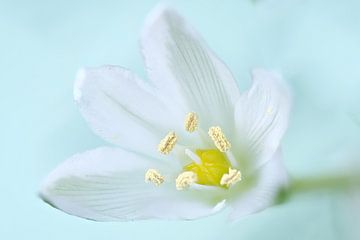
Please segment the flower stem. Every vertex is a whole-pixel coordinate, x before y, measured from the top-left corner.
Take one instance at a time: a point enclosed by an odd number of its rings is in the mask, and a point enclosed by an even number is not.
[[[346,191],[350,189],[360,189],[360,174],[359,173],[355,174],[349,174],[320,176],[303,178],[293,178],[290,182],[289,186],[281,190],[278,194],[276,202],[278,204],[282,203],[286,201],[291,197],[296,194],[309,192],[330,191],[337,192]]]

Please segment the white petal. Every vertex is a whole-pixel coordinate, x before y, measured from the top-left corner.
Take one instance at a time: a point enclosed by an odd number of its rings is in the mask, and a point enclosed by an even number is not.
[[[291,102],[289,91],[283,83],[280,75],[269,71],[259,69],[253,71],[252,75],[253,79],[253,84],[251,88],[241,96],[236,105],[235,114],[235,120],[237,136],[237,144],[239,150],[241,145],[251,156],[251,164],[254,169],[267,162],[278,148],[282,137],[286,130],[288,125],[288,121]]]
[[[287,185],[288,181],[288,176],[285,168],[282,161],[280,148],[269,161],[254,173],[256,177],[256,182],[251,184],[249,190],[245,191],[241,191],[241,188],[237,189],[238,193],[232,195],[237,196],[232,199],[229,199],[229,202],[233,210],[230,215],[230,219],[235,220],[248,215],[262,210],[272,205],[278,195],[279,191]],[[238,183],[238,186],[241,186],[246,179]],[[234,188],[234,193],[236,190]]]
[[[225,65],[207,48],[198,35],[175,11],[166,8],[162,8],[154,12],[148,19],[141,38],[141,45],[149,76],[152,81],[162,94],[168,97],[169,101],[173,101],[179,103],[189,111],[195,111],[200,115],[201,126],[206,128],[210,125],[233,126],[233,119],[232,115],[235,103],[240,95],[237,85],[232,75]]]
[[[159,155],[156,151],[157,145],[163,136],[169,131],[173,129],[176,123],[175,118],[165,104],[157,98],[149,87],[140,79],[131,72],[118,66],[104,66],[97,68],[89,68],[80,70],[75,83],[74,92],[75,99],[84,117],[95,132],[106,140],[114,144],[119,145],[127,149],[157,156]],[[178,124],[180,127],[182,123],[180,120]]]
[[[113,148],[99,148],[72,157],[53,171],[44,182],[40,195],[44,200],[53,206],[73,215],[99,221],[122,221],[151,218],[180,219],[192,219],[208,215],[218,211],[223,204],[220,200],[216,201],[197,192],[183,191],[176,191],[174,182],[168,180],[173,178],[174,167],[160,161],[152,161],[136,154]],[[155,168],[166,177],[165,183],[157,187],[151,183],[144,183],[144,174],[150,168]]]

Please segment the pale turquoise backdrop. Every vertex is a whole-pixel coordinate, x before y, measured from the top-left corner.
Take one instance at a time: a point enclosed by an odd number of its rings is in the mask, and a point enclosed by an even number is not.
[[[359,198],[351,191],[337,194],[326,192],[304,194],[294,196],[289,203],[275,207],[232,224],[227,222],[227,212],[201,220],[189,222],[146,221],[123,223],[97,223],[70,216],[48,206],[37,197],[37,190],[42,179],[57,165],[73,154],[106,144],[91,132],[77,110],[72,97],[73,82],[77,69],[82,66],[96,66],[104,64],[117,64],[127,67],[146,77],[138,46],[138,37],[144,19],[148,12],[159,1],[40,1],[0,0],[0,76],[1,86],[0,105],[1,109],[0,168],[0,239],[25,239],[29,240],[56,239],[117,239],[297,239],[360,239],[359,230],[354,226],[359,226]],[[168,1],[198,29],[213,49],[230,67],[243,89],[250,84],[249,69],[259,66],[281,70],[292,88],[294,95],[294,105],[290,128],[284,140],[284,153],[286,166],[292,176],[303,177],[324,172],[356,167],[360,138],[359,118],[360,106],[360,2],[356,0],[327,0],[319,1],[302,0],[224,1],[216,0],[182,1]]]

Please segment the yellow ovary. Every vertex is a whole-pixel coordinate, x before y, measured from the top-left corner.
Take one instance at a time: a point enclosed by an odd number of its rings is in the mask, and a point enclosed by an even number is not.
[[[194,172],[197,176],[197,184],[225,187],[220,183],[224,174],[227,174],[231,165],[227,159],[225,154],[216,149],[210,149],[200,150],[201,149],[194,151],[201,160],[200,165],[194,162],[187,165],[184,168],[185,171],[190,171]]]

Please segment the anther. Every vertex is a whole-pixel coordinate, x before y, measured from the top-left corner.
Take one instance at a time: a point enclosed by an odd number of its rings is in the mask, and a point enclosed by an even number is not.
[[[224,186],[229,187],[240,181],[241,181],[241,175],[240,171],[235,169],[229,168],[229,172],[223,175],[220,181],[221,186],[222,185],[226,185]]]
[[[222,152],[224,152],[228,151],[231,147],[231,145],[229,141],[227,140],[220,127],[219,126],[213,127],[210,127],[208,133],[217,148]]]
[[[196,113],[194,112],[189,112],[186,116],[184,123],[185,130],[189,132],[193,132],[197,129],[198,125],[198,117]]]
[[[155,169],[149,169],[145,174],[145,182],[151,182],[157,186],[158,186],[164,182],[164,177]]]
[[[186,172],[182,172],[176,179],[176,189],[179,190],[183,190],[189,187],[189,186],[197,181],[197,176],[194,172],[190,171],[184,171]]]
[[[160,142],[158,146],[158,151],[163,154],[169,154],[174,147],[177,141],[177,137],[175,133],[176,132],[169,132]]]

